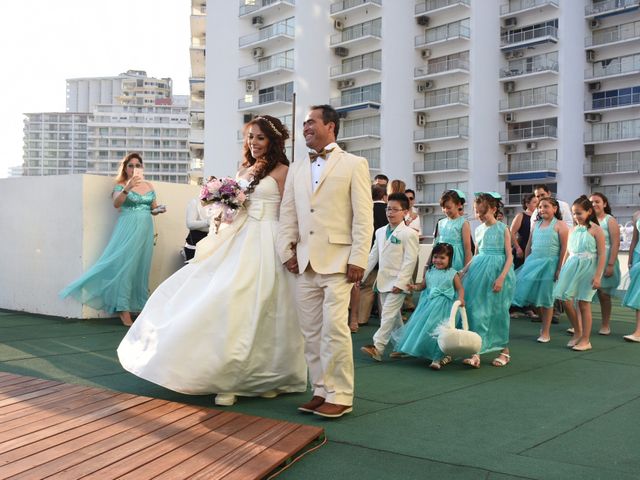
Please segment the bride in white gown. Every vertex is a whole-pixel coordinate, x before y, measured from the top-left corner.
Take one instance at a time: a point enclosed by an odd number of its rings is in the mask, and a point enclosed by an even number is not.
[[[286,128],[275,117],[265,116],[253,119],[245,128],[245,161],[238,175],[251,181],[248,200],[230,225],[223,224],[218,234],[212,232],[198,244],[195,259],[161,284],[150,297],[142,312],[119,346],[118,357],[123,367],[135,375],[175,391],[188,394],[216,394],[216,405],[232,405],[238,396],[254,396],[273,397],[280,393],[303,392],[307,386],[307,370],[293,296],[293,279],[281,263],[275,249],[280,202],[289,163],[284,153],[284,140],[289,137]]]

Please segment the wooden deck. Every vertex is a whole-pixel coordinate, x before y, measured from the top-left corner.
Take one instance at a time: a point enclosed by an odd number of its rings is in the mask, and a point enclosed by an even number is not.
[[[0,478],[31,479],[57,478],[64,479],[91,478],[104,480],[118,478],[141,480],[149,478],[172,479],[234,479],[241,480],[262,478],[323,435],[322,428],[182,404],[174,402],[78,385],[74,385],[0,372]]]

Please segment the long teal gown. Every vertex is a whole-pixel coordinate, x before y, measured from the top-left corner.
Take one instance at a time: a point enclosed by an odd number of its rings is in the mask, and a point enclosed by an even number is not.
[[[151,205],[155,198],[155,191],[150,191],[143,195],[130,191],[123,205],[115,227],[109,242],[102,255],[90,269],[60,292],[61,299],[69,296],[95,309],[113,313],[123,311],[140,312],[148,299],[148,281],[153,249],[153,224],[151,214]],[[116,185],[114,192],[120,192],[124,186]]]
[[[610,277],[602,276],[600,289],[609,295],[613,295],[619,286],[621,278],[621,272],[618,258],[616,258],[614,265],[614,269],[613,273]],[[605,239],[606,253],[606,263],[608,263],[611,250],[611,241],[609,229],[609,221],[611,217],[608,213],[600,224],[603,229]]]
[[[597,267],[598,260],[596,242],[594,236],[589,233],[586,226],[580,225],[575,227],[569,237],[567,249],[570,255],[563,266],[553,292],[555,298],[562,300],[566,300],[573,299],[577,301],[582,301],[591,302],[595,293],[592,284]]]
[[[458,271],[462,270],[464,266],[464,248],[462,236],[462,228],[466,220],[464,216],[460,216],[455,219],[451,219],[447,217],[438,221],[438,235],[434,241],[434,246],[440,243],[448,243],[452,245],[454,252],[452,260],[452,265],[455,270]]]
[[[433,361],[440,361],[445,355],[440,349],[437,342],[440,327],[447,324],[456,295],[453,281],[457,271],[453,268],[440,270],[433,267],[427,270],[425,274],[426,289],[421,294],[419,302],[408,323],[401,329],[400,338],[396,345],[396,350],[417,357],[427,358]]]
[[[554,303],[553,291],[560,252],[560,242],[559,235],[554,228],[558,220],[554,217],[547,227],[542,228],[542,222],[536,222],[532,234],[531,253],[525,260],[524,264],[516,271],[516,283],[513,304],[520,307],[533,306],[551,308]]]
[[[622,302],[623,306],[631,308],[635,310],[640,310],[640,243],[639,241],[634,250],[632,259],[634,263],[629,271],[630,282]],[[635,227],[640,233],[640,219],[635,223]]]
[[[502,289],[498,292],[493,292],[493,285],[503,269],[506,261],[504,236],[508,227],[502,221],[488,227],[483,223],[475,229],[475,236],[478,253],[473,257],[466,275],[463,279],[466,307],[470,330],[474,331],[480,335],[482,339],[481,353],[501,350],[508,346],[510,321],[509,308],[512,303],[515,283],[515,274],[512,266],[509,270],[503,283]]]

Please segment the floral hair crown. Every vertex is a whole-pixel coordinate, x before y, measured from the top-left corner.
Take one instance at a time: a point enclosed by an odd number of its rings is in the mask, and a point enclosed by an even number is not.
[[[282,137],[282,132],[280,132],[272,122],[268,119],[262,116],[257,116],[259,117],[255,117],[255,120],[262,120],[266,122],[270,127],[278,136]]]

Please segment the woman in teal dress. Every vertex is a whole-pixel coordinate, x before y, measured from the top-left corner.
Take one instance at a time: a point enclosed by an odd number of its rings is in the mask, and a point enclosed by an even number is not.
[[[479,192],[474,203],[476,217],[483,223],[475,229],[475,235],[477,251],[463,277],[463,285],[467,301],[466,309],[469,321],[469,329],[479,334],[482,339],[481,353],[500,351],[499,355],[493,360],[492,365],[502,367],[508,364],[511,358],[508,346],[510,321],[509,308],[512,303],[515,281],[510,232],[508,226],[496,220],[502,206],[501,196],[494,192]],[[477,369],[480,365],[480,355],[475,355],[463,362]]]
[[[447,243],[453,246],[454,251],[452,263],[453,267],[456,271],[461,271],[471,260],[472,255],[471,242],[471,231],[469,223],[463,215],[463,211],[466,195],[461,191],[456,189],[445,191],[441,197],[440,204],[442,210],[446,217],[438,221],[437,228],[437,234],[434,240],[434,245],[441,243]]]
[[[567,251],[561,271],[553,293],[554,297],[564,302],[565,310],[574,330],[573,337],[566,346],[576,351],[591,350],[590,336],[592,323],[591,304],[594,295],[600,284],[605,262],[605,248],[604,233],[599,225],[592,204],[584,194],[572,204],[572,211],[575,222],[569,236]],[[581,316],[579,319],[574,305],[577,301]]]
[[[596,216],[600,225],[603,230],[605,240],[606,258],[606,263],[600,287],[597,291],[598,299],[601,308],[602,324],[598,332],[601,335],[610,335],[610,322],[612,307],[611,298],[612,294],[616,291],[620,283],[621,275],[618,257],[620,242],[620,236],[619,225],[615,218],[611,215],[612,211],[607,198],[604,194],[597,192],[593,192],[590,197]]]
[[[538,220],[534,225],[533,230],[525,249],[525,262],[516,272],[516,282],[513,305],[523,307],[532,305],[541,309],[542,327],[537,341],[541,343],[548,343],[550,339],[550,328],[552,320],[554,300],[553,293],[554,284],[558,277],[567,246],[568,232],[568,227],[562,220],[558,202],[550,197],[540,199]]]
[[[425,280],[419,284],[410,285],[410,291],[416,291],[423,290],[418,304],[408,323],[399,332],[400,339],[396,345],[396,351],[417,357],[431,359],[430,369],[438,370],[452,360],[440,350],[437,342],[440,329],[443,325],[447,325],[451,310],[457,293],[457,298],[464,306],[464,291],[457,271],[452,267],[453,247],[446,243],[440,243],[433,248],[429,264],[425,273]]]
[[[90,269],[60,292],[61,299],[69,296],[95,309],[118,314],[123,324],[129,327],[132,323],[130,312],[140,312],[148,299],[148,281],[154,242],[152,215],[165,212],[165,207],[156,205],[156,195],[151,183],[143,180],[142,175],[143,163],[140,154],[132,153],[124,158],[120,165],[113,193],[114,207],[120,209],[120,214],[109,242],[102,255]]]
[[[640,211],[636,211],[633,216],[634,229],[630,248],[629,261],[628,265],[629,269],[630,282],[622,303],[624,306],[635,310],[636,322],[636,328],[631,334],[623,336],[626,341],[640,343],[640,240]]]

